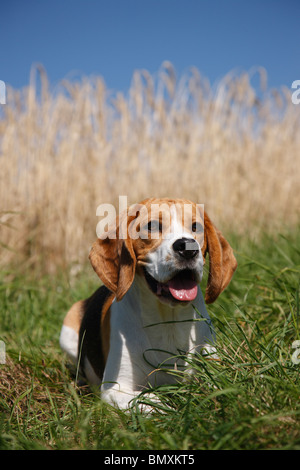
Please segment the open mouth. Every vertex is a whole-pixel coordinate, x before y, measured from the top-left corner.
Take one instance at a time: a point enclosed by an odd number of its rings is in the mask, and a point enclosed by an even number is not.
[[[159,297],[166,298],[164,299],[174,300],[182,302],[189,302],[195,299],[198,291],[198,287],[194,272],[192,270],[186,269],[179,272],[171,279],[164,283],[158,281],[153,277],[149,274],[146,268],[144,268],[144,272],[145,278],[151,290]]]

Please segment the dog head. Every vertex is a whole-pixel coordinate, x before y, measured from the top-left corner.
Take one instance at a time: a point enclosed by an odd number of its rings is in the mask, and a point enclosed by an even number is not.
[[[141,276],[150,290],[161,302],[171,304],[188,303],[194,300],[197,295],[197,289],[202,277],[206,254],[209,253],[209,271],[205,297],[206,303],[212,303],[226,287],[230,281],[237,265],[232,249],[221,233],[214,226],[202,207],[187,200],[177,199],[158,199],[152,198],[130,207],[128,211],[117,219],[115,231],[106,232],[106,238],[100,238],[93,244],[90,254],[90,260],[94,269],[102,281],[116,296],[116,300],[121,300],[130,287],[136,275]]]

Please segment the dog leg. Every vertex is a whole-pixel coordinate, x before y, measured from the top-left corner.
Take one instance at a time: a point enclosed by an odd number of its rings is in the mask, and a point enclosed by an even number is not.
[[[75,364],[77,363],[78,347],[78,339],[79,337],[77,332],[72,328],[68,326],[64,325],[63,325],[61,330],[59,342],[62,349],[68,356],[71,361]]]

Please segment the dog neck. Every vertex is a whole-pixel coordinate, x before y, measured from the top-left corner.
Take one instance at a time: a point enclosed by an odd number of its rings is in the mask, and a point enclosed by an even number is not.
[[[197,296],[192,303],[179,303],[174,306],[162,303],[156,295],[152,293],[149,296],[149,289],[144,280],[141,276],[136,275],[131,287],[121,301],[116,303],[114,308],[119,312],[118,321],[118,328],[120,328],[120,320],[124,322],[122,328],[129,328],[133,335],[137,325],[140,325],[140,335],[146,335],[147,339],[147,345],[146,349],[152,349],[152,356],[153,363],[158,363],[163,362],[166,358],[166,354],[157,352],[163,350],[171,352],[176,355],[178,351],[191,352],[213,342],[214,334],[209,316],[206,309],[202,293],[199,286]]]
[[[136,275],[134,280],[129,290],[126,294],[122,301],[126,302],[130,308],[130,310],[136,313],[142,321],[143,326],[148,326],[149,324],[181,321],[203,317],[209,319],[200,287],[198,287],[198,293],[193,302],[177,302],[176,304],[172,305],[168,303],[161,302],[155,294],[149,291],[149,289],[141,275]]]

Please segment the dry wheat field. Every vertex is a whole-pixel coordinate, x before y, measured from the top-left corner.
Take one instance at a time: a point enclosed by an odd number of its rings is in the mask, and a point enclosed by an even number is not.
[[[54,88],[49,85],[46,73],[42,66],[33,67],[28,87],[21,90],[7,89],[7,104],[1,107],[0,124],[0,258],[2,264],[23,262],[26,268],[38,266],[45,272],[51,272],[58,267],[86,262],[90,246],[96,236],[96,209],[99,204],[110,203],[118,205],[118,195],[126,195],[130,204],[149,196],[185,197],[204,204],[214,222],[225,230],[255,236],[262,231],[273,232],[285,226],[292,227],[299,223],[300,209],[300,107],[292,103],[290,89],[271,90],[268,86],[266,72],[262,69],[245,73],[230,73],[213,86],[197,69],[191,69],[184,76],[178,77],[171,63],[165,62],[154,76],[144,70],[134,73],[128,94],[108,90],[101,77],[84,78],[78,82],[63,81]]]

